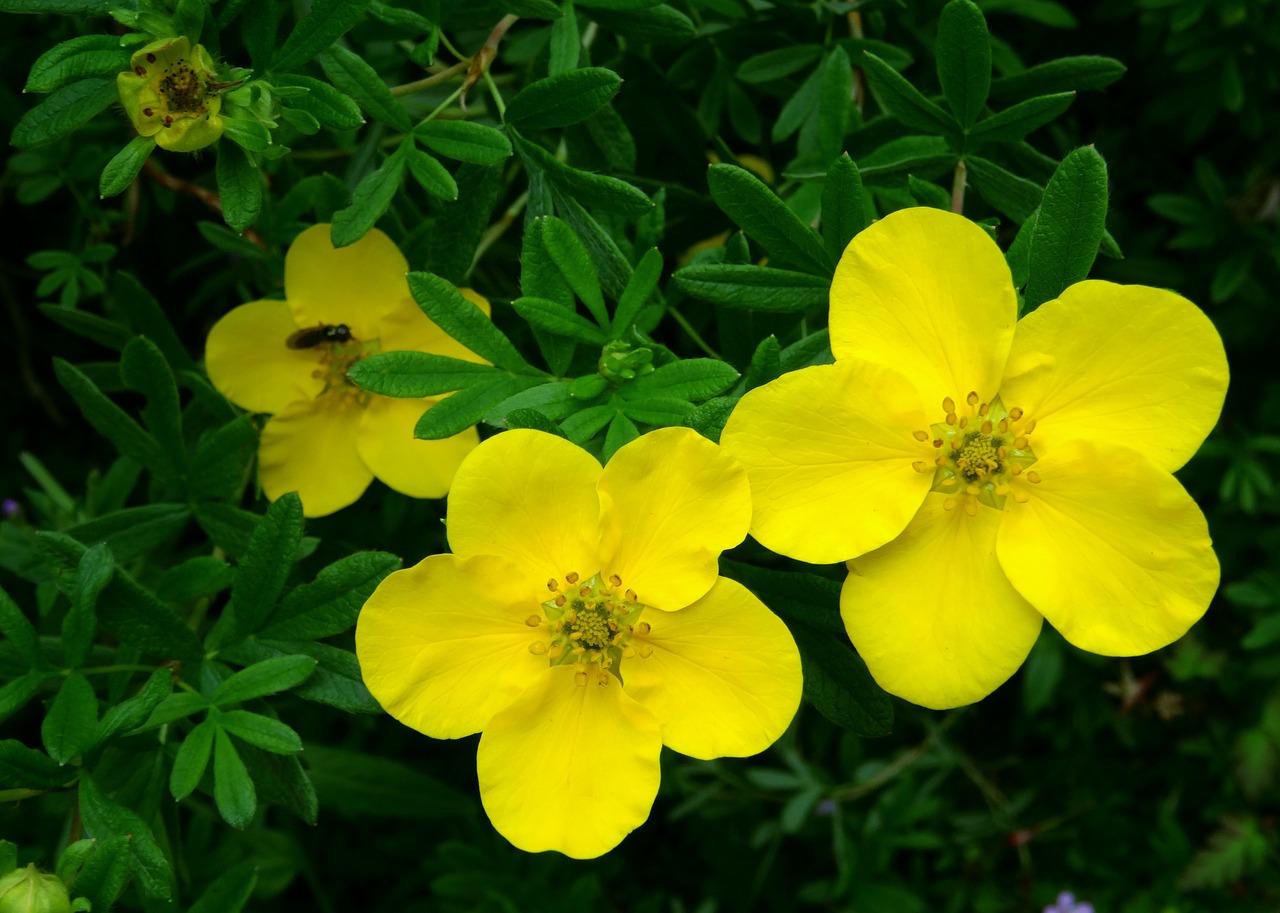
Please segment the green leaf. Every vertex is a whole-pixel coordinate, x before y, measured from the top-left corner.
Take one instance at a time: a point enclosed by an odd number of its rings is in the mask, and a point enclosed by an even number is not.
[[[251,860],[247,860],[232,867],[213,881],[189,909],[189,913],[240,913],[252,895],[258,879],[258,862]]]
[[[127,387],[146,396],[146,405],[142,410],[142,417],[148,430],[163,450],[170,472],[177,477],[185,471],[186,457],[186,445],[183,432],[181,408],[176,381],[167,361],[157,345],[142,335],[129,342],[123,350],[120,365],[121,376]]]
[[[853,70],[848,55],[841,46],[835,45],[821,67],[821,84],[819,98],[818,147],[827,159],[836,156],[844,150],[845,137],[849,127],[852,108],[851,93],[853,81]]]
[[[308,89],[307,93],[291,96],[286,103],[289,107],[308,113],[324,126],[334,130],[347,131],[357,129],[365,123],[360,107],[349,97],[323,81],[299,74],[274,75],[270,81],[275,85]]]
[[[99,183],[100,199],[117,195],[127,189],[137,177],[156,145],[153,137],[135,136],[132,140],[118,151],[102,170]]]
[[[622,80],[614,71],[598,67],[587,67],[568,71],[529,84],[514,96],[508,104],[504,115],[504,122],[528,130],[548,129],[568,126],[585,120],[610,101],[620,89]]]
[[[660,426],[683,425],[694,407],[687,400],[670,397],[627,398],[622,403],[622,409],[628,417],[636,421]]]
[[[813,44],[793,44],[749,57],[738,66],[735,75],[738,80],[751,84],[768,84],[773,83],[805,68],[822,56],[822,46]]]
[[[445,783],[424,773],[421,765],[411,765],[365,752],[312,745],[306,752],[311,777],[325,810],[345,819],[360,822],[380,818],[399,818],[446,821],[469,817],[477,812],[474,801]]]
[[[542,173],[558,190],[584,203],[623,215],[635,217],[646,214],[652,210],[654,204],[644,193],[625,181],[605,175],[586,172],[569,166],[538,145],[514,136],[516,150],[527,167]]]
[[[548,66],[549,75],[553,76],[574,70],[578,65],[582,49],[581,36],[572,0],[564,0],[562,16],[554,21],[551,28],[550,47]]]
[[[566,223],[554,217],[549,216],[539,220],[542,241],[549,256],[571,289],[584,304],[600,326],[606,330],[609,326],[609,319],[605,306],[599,281],[589,254],[579,237]]]
[[[685,267],[674,274],[673,279],[677,286],[691,296],[719,305],[785,313],[797,312],[826,304],[831,280],[810,274],[745,264],[698,264]]]
[[[413,125],[406,111],[376,71],[360,57],[339,45],[331,45],[319,55],[321,65],[333,86],[356,101],[366,113],[402,133],[410,132]]]
[[[332,706],[349,713],[382,713],[381,709],[363,683],[359,665],[355,655],[345,650],[308,641],[291,641],[266,639],[247,641],[233,648],[227,655],[232,656],[240,663],[283,657],[309,656],[319,664],[308,679],[291,692],[295,696]]]
[[[436,440],[453,436],[483,420],[489,411],[515,394],[542,383],[541,378],[526,376],[508,376],[490,382],[475,384],[446,398],[430,408],[416,424],[414,433],[416,438]]]
[[[107,319],[87,311],[56,304],[43,303],[38,305],[40,312],[71,332],[113,349],[121,349],[135,336],[131,331],[116,321]]]
[[[255,713],[243,710],[233,710],[219,715],[218,724],[222,729],[242,740],[272,753],[287,754],[301,751],[303,747],[301,739],[293,729],[280,721]]]
[[[982,12],[971,0],[952,0],[943,9],[939,22],[936,50],[938,74],[944,96],[954,115],[963,127],[970,127],[983,112],[990,89],[992,60],[990,39],[986,22]]]
[[[968,145],[972,148],[985,143],[1000,142],[1010,142],[1021,139],[1032,131],[1052,121],[1067,109],[1075,98],[1075,92],[1069,92],[1029,99],[983,120],[970,130],[968,136]]]
[[[263,198],[263,179],[258,167],[249,153],[235,144],[224,144],[217,147],[216,181],[223,208],[224,219],[232,230],[241,233],[257,221],[261,211]]]
[[[401,152],[404,156],[410,172],[418,183],[429,193],[446,201],[455,201],[458,197],[458,187],[453,177],[437,159],[410,143],[401,147]]]
[[[169,899],[173,893],[173,871],[147,825],[134,811],[112,802],[101,792],[89,772],[83,772],[79,781],[79,807],[86,834],[96,838],[125,837],[129,839],[129,846],[134,862],[133,867],[143,890],[150,897]]]
[[[865,199],[860,172],[857,165],[845,152],[835,159],[828,171],[823,190],[821,232],[828,257],[837,262],[852,238],[866,227],[868,223]]]
[[[466,121],[454,120],[447,121],[431,120],[418,124],[414,129],[414,136],[429,148],[442,155],[459,161],[485,165],[501,163],[513,154],[511,144],[507,137],[498,129]]]
[[[605,30],[619,34],[628,41],[641,44],[654,43],[681,45],[694,40],[698,34],[698,28],[689,17],[668,4],[661,4],[640,8],[633,5],[624,7],[616,3],[608,4],[592,2],[593,11],[590,16]]]
[[[956,137],[959,132],[959,125],[954,118],[919,92],[910,82],[879,57],[869,52],[864,52],[863,58],[865,71],[871,87],[882,108],[890,115],[905,125],[925,133],[947,137]]]
[[[498,367],[514,372],[525,372],[533,370],[510,341],[475,304],[469,301],[450,283],[430,273],[422,272],[409,272],[407,278],[411,293],[425,314],[450,336],[471,351]]]
[[[218,499],[232,499],[241,490],[258,447],[258,432],[249,416],[241,416],[220,427],[204,433],[188,470],[190,496]]]
[[[609,424],[602,453],[603,461],[607,463],[620,448],[640,437],[639,429],[624,412],[618,411]]]
[[[84,664],[97,632],[96,603],[99,595],[112,579],[115,568],[115,563],[111,552],[105,543],[99,543],[85,551],[80,560],[70,592],[71,606],[63,621],[62,630],[65,658],[68,665],[76,669]]]
[[[662,366],[650,373],[637,377],[622,388],[622,395],[628,399],[660,397],[696,401],[708,399],[727,390],[737,382],[739,374],[731,365],[717,359],[696,358],[672,362]]]
[[[97,727],[94,743],[100,745],[119,732],[125,732],[142,726],[156,709],[172,692],[172,670],[166,666],[155,670],[135,695],[122,701],[107,709]]]
[[[520,17],[553,20],[560,18],[562,14],[560,7],[552,0],[497,0],[498,6],[510,13]]]
[[[311,7],[311,13],[295,26],[282,46],[273,57],[269,70],[282,71],[295,68],[331,46],[356,23],[369,6],[369,0],[315,0]]]
[[[604,331],[572,310],[556,302],[534,297],[522,297],[512,301],[512,306],[517,313],[531,324],[556,334],[590,344],[601,345],[606,341],[606,335]]]
[[[172,543],[180,534],[190,519],[190,509],[186,504],[154,503],[110,512],[65,529],[64,533],[87,545],[106,544],[118,562],[125,563],[132,561],[162,545]]]
[[[219,728],[216,732],[216,744],[214,762],[214,794],[216,806],[225,821],[233,827],[242,830],[251,823],[257,807],[257,798],[253,783],[239,754],[226,732]]]
[[[610,339],[621,339],[653,297],[663,268],[663,260],[658,248],[650,248],[642,257],[619,299],[612,321]]]
[[[764,184],[747,170],[734,165],[714,164],[708,169],[708,182],[713,199],[728,216],[775,257],[808,273],[829,278],[833,271],[833,265],[816,233],[806,225]]]
[[[402,182],[405,165],[405,156],[401,147],[386,159],[379,168],[365,176],[356,188],[350,205],[334,214],[331,230],[331,240],[335,247],[345,247],[361,239],[387,210]]]
[[[392,351],[370,356],[353,365],[348,374],[349,378],[362,388],[384,396],[418,398],[445,394],[506,375],[502,370],[491,366],[431,353],[415,351]]]
[[[958,157],[943,138],[932,136],[917,136],[913,135],[898,138],[883,144],[858,162],[860,173],[863,179],[874,178],[878,179],[910,173],[928,177],[949,169],[954,165]]]
[[[143,723],[136,727],[140,731],[150,730],[200,712],[208,710],[211,706],[207,698],[202,695],[183,692],[171,694],[162,699]]]
[[[236,673],[218,686],[210,697],[210,701],[219,707],[240,702],[290,689],[306,680],[316,668],[316,660],[309,656],[293,655],[264,660]]]
[[[72,83],[63,87],[26,112],[14,128],[10,141],[12,145],[21,148],[32,147],[50,143],[70,133],[90,120],[118,99],[119,95],[115,79],[91,78]]]
[[[121,454],[132,458],[146,466],[162,478],[172,479],[173,470],[156,441],[122,410],[106,397],[92,380],[79,369],[65,361],[54,358],[54,371],[59,381],[75,401],[91,426],[114,444]]]
[[[1104,234],[1107,209],[1107,168],[1101,156],[1093,147],[1082,147],[1067,154],[1046,187],[1029,248],[1029,276],[1024,295],[1025,309],[1029,312],[1048,300],[1055,298],[1070,285],[1086,278],[1095,259]]]
[[[0,0],[0,13],[45,13],[63,15],[97,14],[102,11],[101,0]]]
[[[572,228],[587,249],[606,294],[616,299],[620,297],[630,279],[633,270],[629,261],[622,253],[614,239],[600,224],[573,196],[564,194],[558,187],[552,187],[552,193],[556,207],[561,216]],[[648,219],[654,210],[652,206],[644,218]]]
[[[146,337],[161,350],[169,364],[175,371],[198,370],[165,313],[156,300],[133,275],[120,271],[113,278],[111,288],[113,302],[128,325],[137,333]]]
[[[234,619],[235,640],[257,632],[265,626],[279,598],[297,553],[303,530],[303,506],[298,495],[291,491],[272,503],[254,531],[245,554],[241,558],[231,593],[231,609]]]
[[[2,722],[22,708],[34,697],[49,674],[46,670],[41,669],[28,672],[10,681],[0,688],[0,722]]]
[[[352,554],[322,569],[313,582],[296,588],[285,597],[272,621],[261,633],[264,638],[313,640],[345,632],[354,625],[361,607],[387,575],[401,566],[400,558],[383,552],[369,551]]]
[[[753,353],[744,383],[746,391],[773,381],[783,373],[781,358],[781,347],[775,335],[771,334],[760,342]]]
[[[75,771],[66,769],[46,754],[28,747],[16,740],[8,739],[0,742],[0,783],[7,789],[17,788],[26,789],[49,789],[59,787],[75,777]]]
[[[966,161],[968,177],[972,185],[984,199],[998,210],[1020,223],[1024,223],[1040,205],[1044,190],[1037,184],[1015,175],[989,160],[975,156],[967,156]]]
[[[60,764],[64,765],[80,754],[81,750],[92,744],[97,723],[97,698],[93,688],[86,677],[78,672],[72,672],[63,683],[49,708],[41,727],[41,737],[48,754]]]
[[[87,899],[94,909],[103,910],[110,908],[122,892],[131,874],[131,853],[129,844],[130,838],[123,834],[107,838],[82,841],[89,851],[74,877],[73,893],[75,897]],[[60,871],[63,861],[60,857],[59,864]]]
[[[995,80],[991,85],[990,96],[992,101],[1006,104],[1037,96],[1062,92],[1101,89],[1118,80],[1124,73],[1126,68],[1119,60],[1097,56],[1075,56],[1061,58],[1034,66],[1022,72]]]
[[[1,587],[0,590],[0,633],[3,633],[9,644],[29,668],[44,668],[48,665],[43,655],[37,631],[23,612]]]
[[[118,38],[113,35],[84,35],[57,44],[41,55],[32,66],[22,92],[49,93],[70,82],[90,77],[112,76],[129,68],[130,53],[122,48]]]
[[[197,787],[207,768],[212,753],[214,737],[218,727],[212,719],[206,719],[193,728],[183,740],[174,759],[170,780],[170,791],[174,799],[179,801],[191,794]]]

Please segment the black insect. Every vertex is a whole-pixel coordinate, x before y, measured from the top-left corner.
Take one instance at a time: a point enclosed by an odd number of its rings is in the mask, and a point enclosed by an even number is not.
[[[345,343],[350,341],[352,337],[350,330],[346,324],[330,325],[321,324],[315,327],[301,329],[290,335],[286,341],[287,347],[291,349],[309,349],[325,343]]]

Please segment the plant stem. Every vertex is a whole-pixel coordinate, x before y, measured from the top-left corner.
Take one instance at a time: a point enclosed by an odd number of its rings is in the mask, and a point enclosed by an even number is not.
[[[706,342],[676,308],[668,306],[667,311],[700,349],[710,357],[716,359],[721,359],[720,355],[712,348]]]
[[[444,70],[419,80],[392,87],[390,90],[392,94],[398,96],[411,94],[438,85],[447,81],[457,74],[466,70],[469,65],[468,60],[461,60]]]
[[[962,157],[956,164],[953,181],[951,207],[952,213],[963,214],[967,169],[964,159]]]

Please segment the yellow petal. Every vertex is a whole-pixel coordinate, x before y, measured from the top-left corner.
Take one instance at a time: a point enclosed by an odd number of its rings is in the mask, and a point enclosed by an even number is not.
[[[359,498],[374,476],[358,454],[356,442],[361,410],[352,398],[326,394],[319,399],[295,402],[269,419],[262,433],[259,449],[259,475],[264,494],[273,501],[289,491],[297,491],[302,501],[304,515],[308,517],[324,516],[349,505]]]
[[[1012,584],[1075,646],[1104,655],[1141,655],[1169,644],[1187,631],[1204,613],[1219,583],[1219,568],[1203,514],[1175,478],[1134,451],[1079,441],[1060,445],[1051,456],[1034,464],[1042,482],[1025,486],[1031,498],[1024,505],[1011,500],[998,543],[999,560]]]
[[[282,301],[260,300],[236,307],[215,323],[206,342],[206,368],[215,387],[240,407],[253,412],[277,413],[296,401],[311,401],[323,389],[323,381],[312,374],[320,367],[317,350],[294,350],[287,347],[286,340],[299,329],[287,304]]]
[[[1041,617],[1006,579],[995,556],[995,544],[1003,513],[980,505],[975,516],[968,515],[962,504],[946,511],[947,495],[931,494],[900,538],[882,548],[850,563],[850,573],[841,592],[841,612],[847,632],[877,682],[887,691],[928,708],[943,709],[971,703],[988,695],[1013,674],[1026,658],[1041,629]]]
[[[661,724],[663,743],[678,752],[701,759],[756,754],[771,745],[787,729],[798,707],[803,684],[799,653],[785,624],[740,583],[720,577],[713,588],[697,602],[678,613],[646,609],[640,619],[652,627],[648,636],[633,638],[633,646],[648,644],[653,650],[647,658],[638,654],[623,661],[621,671],[629,694],[651,711]]]
[[[554,435],[524,429],[504,432],[481,443],[461,464],[454,478],[448,499],[447,532],[451,550],[462,557],[483,554],[499,555],[516,565],[529,585],[544,588],[547,580],[575,572],[586,579],[599,570],[599,498],[595,489],[602,470],[596,459],[580,447]]]
[[[674,427],[649,432],[618,450],[604,470],[598,484],[601,507],[601,572],[620,576],[624,587],[635,591],[643,604],[670,610],[683,609],[705,594],[718,579],[718,553],[743,541],[751,523],[751,497],[745,469],[718,446],[691,429]]]
[[[381,349],[385,351],[400,350],[420,351],[443,355],[477,363],[488,363],[448,335],[426,316],[424,312],[416,305],[412,308],[399,309],[384,316],[380,331]],[[459,290],[463,296],[477,306],[487,317],[490,313],[490,306],[487,300],[470,289],[464,288]]]
[[[394,572],[384,579],[361,609],[356,630],[356,649],[365,685],[388,713],[406,725],[435,738],[459,738],[482,730],[496,713],[514,702],[524,689],[549,670],[548,658],[530,653],[529,646],[539,639],[539,632],[525,623],[528,617],[540,611],[507,563],[485,555],[463,561],[452,555],[433,555],[411,568]]]
[[[414,438],[413,434],[417,421],[437,401],[430,399],[401,399],[374,395],[365,408],[356,447],[364,462],[378,479],[399,492],[417,498],[444,498],[461,461],[477,446],[478,432],[473,427],[444,440],[423,440]]]
[[[331,243],[329,224],[319,224],[311,227],[299,234],[289,249],[285,262],[285,295],[300,326],[346,325],[356,339],[366,341],[379,338],[382,322],[398,312],[421,312],[410,295],[406,278],[407,262],[395,244],[381,230],[373,229],[352,245],[337,250]]]
[[[170,126],[161,128],[155,135],[157,145],[169,151],[180,152],[192,152],[205,147],[219,139],[224,131],[224,124],[221,116],[212,113],[193,118],[175,118]]]
[[[928,431],[930,419],[915,387],[895,370],[854,359],[792,372],[746,394],[729,417],[720,443],[747,468],[754,504],[752,535],[769,549],[810,563],[830,563],[847,559],[879,547],[899,534],[915,513],[932,483],[932,472],[917,472],[912,463],[931,463],[937,451],[913,437],[913,430]]]
[[[930,208],[913,208],[892,213],[854,237],[837,266],[830,294],[831,347],[836,359],[859,358],[894,367],[916,383],[929,407],[939,406],[945,396],[960,402],[973,390],[986,402],[994,397],[1012,338],[1018,305],[1008,265],[998,247],[982,228],[961,216]]]
[[[647,819],[659,786],[661,739],[658,722],[610,677],[609,685],[576,684],[572,665],[548,669],[511,706],[495,715],[484,731],[478,748],[477,767],[482,803],[495,828],[515,846],[530,853],[553,849],[577,859],[596,858],[618,845],[624,837]]]
[[[1113,441],[1144,453],[1156,466],[1173,472],[1192,456],[1218,419],[1228,383],[1228,368],[1221,340],[1209,318],[1191,302],[1169,291],[1142,286],[1124,286],[1102,281],[1084,281],[1071,286],[1059,297],[1026,316],[1019,324],[1000,394],[1006,407],[1019,406],[1038,424],[1031,444],[1039,457],[1047,456],[1056,445],[1073,440]]]

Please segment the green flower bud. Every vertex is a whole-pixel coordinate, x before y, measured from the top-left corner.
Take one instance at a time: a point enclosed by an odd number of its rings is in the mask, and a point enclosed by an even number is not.
[[[41,874],[33,863],[22,869],[15,870],[0,879],[0,913],[71,913],[71,905],[67,889],[59,878],[52,874]]]

